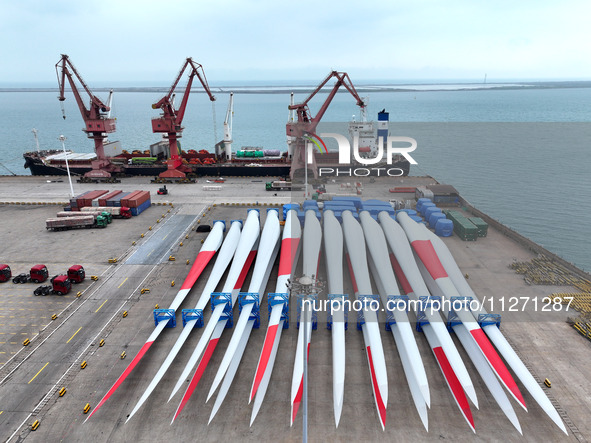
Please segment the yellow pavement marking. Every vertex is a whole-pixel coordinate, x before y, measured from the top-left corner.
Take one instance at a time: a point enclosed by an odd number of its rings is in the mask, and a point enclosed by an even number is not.
[[[119,288],[127,281],[129,277],[126,277],[123,281],[118,287]]]
[[[108,300],[109,299],[106,299],[95,312],[96,313],[99,311]]]
[[[47,362],[28,383],[29,384],[42,372],[49,363],[50,362]]]
[[[82,328],[81,326],[70,338],[66,343],[69,343],[74,337]]]
[[[167,234],[163,237],[162,241],[166,239],[167,238],[169,234]]]

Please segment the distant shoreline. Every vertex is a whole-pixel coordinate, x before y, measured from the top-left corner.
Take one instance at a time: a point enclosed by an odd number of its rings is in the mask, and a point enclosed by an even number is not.
[[[535,89],[552,89],[591,88],[591,81],[545,81],[541,82],[477,83],[448,83],[418,84],[369,84],[356,86],[356,90],[361,93],[380,92],[428,92],[461,91],[506,90]],[[210,87],[213,93],[226,93],[233,92],[237,94],[282,94],[294,92],[301,93],[308,93],[314,90],[315,86],[306,85],[278,86],[269,85],[265,86],[214,86]],[[115,87],[111,88],[99,87],[92,88],[96,92],[107,92],[111,89],[115,92],[138,92],[142,93],[151,92],[165,93],[169,91],[169,87],[164,86],[144,87]],[[36,87],[0,87],[0,92],[58,92],[58,88]],[[190,92],[204,93],[203,89],[195,88]],[[345,89],[338,92],[346,92]],[[327,90],[331,88],[323,88]]]

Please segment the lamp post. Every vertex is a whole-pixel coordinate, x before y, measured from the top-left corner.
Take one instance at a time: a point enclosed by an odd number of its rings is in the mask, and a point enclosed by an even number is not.
[[[302,439],[303,443],[307,443],[308,439],[308,347],[308,328],[312,326],[307,323],[311,320],[311,313],[309,309],[310,296],[319,294],[322,289],[323,283],[316,279],[314,275],[310,276],[305,275],[294,281],[288,280],[288,289],[291,294],[297,294],[302,300],[302,314],[300,317],[300,327],[302,327],[302,317],[303,319],[303,334],[304,338],[303,355],[303,391],[302,395],[303,431]]]
[[[67,153],[65,147],[65,140],[67,139],[64,135],[60,135],[58,139],[59,140],[61,141],[64,153],[65,160],[68,177],[70,188],[70,197],[73,198],[74,196],[74,192],[72,183],[71,178],[68,161]]]

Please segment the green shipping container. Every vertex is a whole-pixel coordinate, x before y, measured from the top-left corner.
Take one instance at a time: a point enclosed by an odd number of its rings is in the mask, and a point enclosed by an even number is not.
[[[445,210],[444,212],[448,219],[452,220],[454,227],[454,233],[464,241],[476,241],[478,236],[478,228],[466,217],[459,211],[451,210]]]
[[[488,225],[485,221],[478,217],[472,217],[468,219],[470,220],[470,222],[476,226],[479,238],[480,237],[487,237]]]
[[[469,221],[466,217],[460,216],[453,219],[454,225],[454,231],[462,240],[467,241],[475,241],[478,236],[478,230],[474,224]]]

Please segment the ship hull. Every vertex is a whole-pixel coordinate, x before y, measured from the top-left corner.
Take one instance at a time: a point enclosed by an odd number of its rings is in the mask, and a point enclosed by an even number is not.
[[[279,164],[267,164],[260,166],[248,166],[237,163],[231,164],[197,165],[188,165],[196,176],[235,176],[285,176],[289,175],[290,167],[289,163]],[[32,175],[37,176],[41,175],[62,176],[67,175],[66,167],[45,164],[42,160],[25,154],[25,168],[30,170]],[[159,164],[153,165],[122,165],[118,167],[119,171],[118,175],[129,176],[155,176],[167,170],[167,165]],[[87,164],[70,164],[69,168],[72,175],[83,175],[93,169],[89,163]]]
[[[260,177],[287,177],[290,173],[291,167],[290,163],[264,163],[259,166],[249,166],[238,163],[222,163],[210,165],[188,165],[196,176],[223,177],[249,176]],[[43,162],[38,156],[24,154],[25,168],[30,170],[33,176],[67,176],[65,165],[54,166]],[[166,164],[152,164],[150,165],[117,165],[115,175],[128,176],[156,176],[168,169]],[[386,175],[384,171],[379,168],[372,168],[356,173],[355,168],[348,168],[323,162],[317,166],[323,168],[322,177],[343,176],[347,175],[346,169],[353,170],[349,175],[353,177]],[[395,176],[408,176],[411,165],[406,161],[396,161],[392,165],[388,165],[388,169],[393,170]],[[90,162],[80,163],[71,162],[68,166],[72,175],[83,175],[92,170]],[[303,173],[303,169],[299,172]]]

